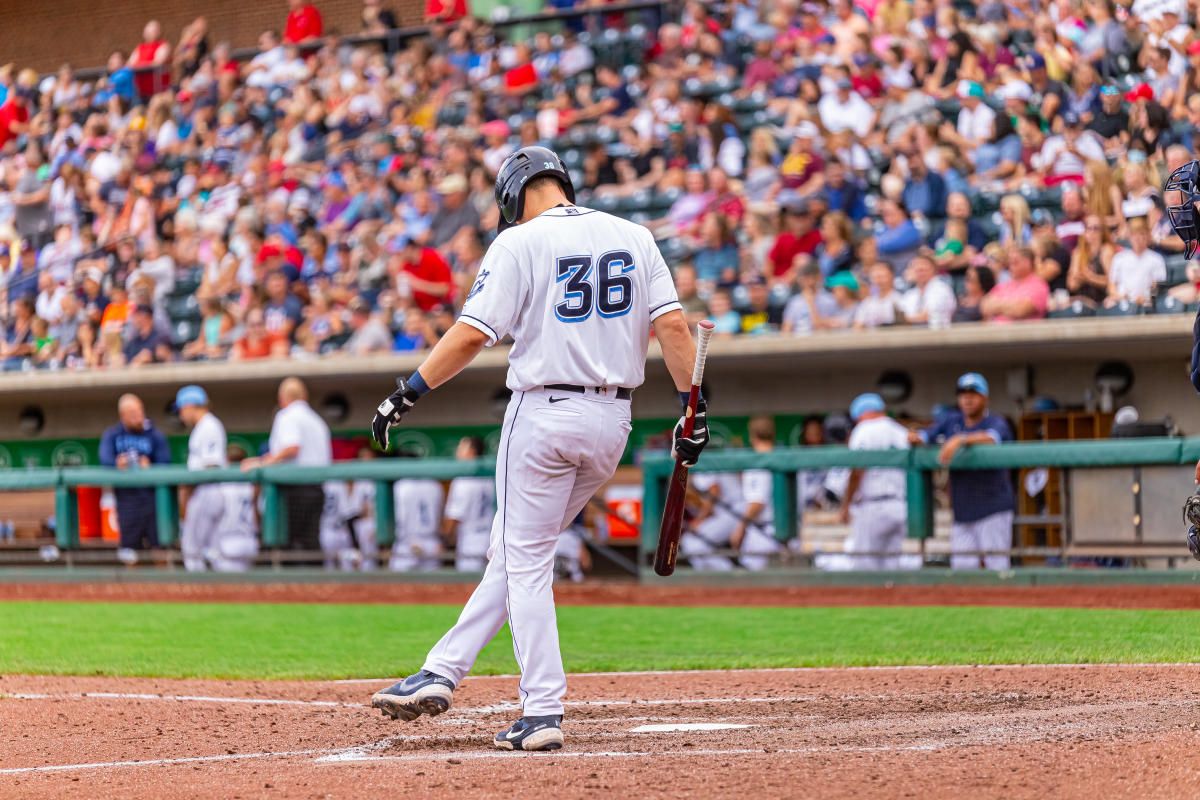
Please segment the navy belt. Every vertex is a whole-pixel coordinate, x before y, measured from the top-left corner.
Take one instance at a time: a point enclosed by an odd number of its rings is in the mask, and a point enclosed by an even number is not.
[[[897,501],[905,499],[899,495],[882,495],[880,496],[874,496],[857,499],[857,502],[861,504],[866,503],[870,503],[890,501]]]
[[[548,390],[567,392],[586,395],[590,392],[600,393],[604,393],[605,389],[597,387],[584,387],[579,385],[559,384],[547,384],[544,388]],[[632,389],[621,387],[616,389],[616,399],[630,400],[632,395]]]

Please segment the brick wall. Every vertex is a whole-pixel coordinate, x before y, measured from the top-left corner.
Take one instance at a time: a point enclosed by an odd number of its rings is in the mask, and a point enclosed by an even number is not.
[[[104,65],[109,53],[118,49],[127,53],[140,41],[142,27],[149,19],[159,19],[166,37],[174,46],[184,25],[201,15],[208,19],[211,45],[226,39],[236,47],[253,46],[260,32],[270,27],[282,32],[288,10],[286,0],[204,0],[198,3],[187,0],[46,0],[42,2],[0,0],[0,64],[12,62],[19,67],[31,67],[41,72],[52,71],[66,61],[78,68]],[[357,33],[360,29],[361,0],[316,0],[324,18],[326,33]],[[424,6],[422,0],[391,0],[390,5],[402,26],[419,22]]]

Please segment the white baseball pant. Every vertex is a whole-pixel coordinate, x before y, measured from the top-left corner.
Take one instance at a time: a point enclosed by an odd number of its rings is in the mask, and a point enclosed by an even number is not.
[[[507,618],[512,633],[515,657],[521,672],[520,697],[525,716],[562,715],[566,683],[559,643],[552,587],[557,539],[595,493],[612,476],[623,453],[631,427],[629,401],[616,399],[616,389],[580,394],[538,389],[514,392],[506,412],[497,459],[497,507],[484,576],[455,624],[430,651],[423,668],[459,683],[469,671],[481,649],[494,637]]]
[[[953,522],[951,532],[951,569],[980,569],[980,552],[993,553],[982,557],[984,568],[990,570],[1005,570],[1010,568],[1011,560],[1007,553],[1012,547],[1012,534],[1013,512],[1005,510],[971,522]]]
[[[897,498],[861,502],[852,507],[850,538],[846,541],[845,552],[851,556],[852,569],[865,570],[894,570],[899,568],[903,542],[907,532],[907,506],[904,500]]]
[[[219,528],[225,509],[225,500],[219,484],[200,484],[195,487],[187,503],[185,517],[181,526],[180,543],[185,569],[189,571],[203,571],[207,569],[206,554],[217,543]]]

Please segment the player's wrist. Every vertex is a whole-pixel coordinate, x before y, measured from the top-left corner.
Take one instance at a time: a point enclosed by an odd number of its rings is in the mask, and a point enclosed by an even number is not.
[[[432,389],[426,382],[419,370],[415,370],[412,374],[406,381],[407,387],[415,392],[418,396],[422,396],[428,393]]]
[[[689,403],[690,397],[690,391],[680,391],[678,394],[682,409],[686,409]],[[698,400],[697,407],[701,408],[705,406],[705,402],[702,393],[698,393]]]

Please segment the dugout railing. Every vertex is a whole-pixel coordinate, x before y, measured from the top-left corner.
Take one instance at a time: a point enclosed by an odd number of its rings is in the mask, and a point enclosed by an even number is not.
[[[0,491],[53,491],[55,495],[55,542],[67,560],[81,549],[77,492],[80,487],[154,487],[160,541],[168,548],[178,543],[179,525],[178,486],[245,481],[258,485],[262,500],[261,541],[266,550],[278,550],[288,545],[287,518],[280,487],[336,481],[366,480],[375,482],[376,537],[380,547],[391,547],[395,533],[392,482],[406,478],[449,479],[460,476],[489,476],[494,474],[494,459],[471,461],[440,459],[384,459],[338,463],[328,467],[271,466],[244,471],[237,469],[190,470],[178,465],[125,471],[100,467],[71,467],[51,469],[10,469],[0,471]],[[967,448],[957,453],[950,470],[1054,467],[1063,470],[1121,470],[1120,480],[1126,491],[1108,499],[1127,511],[1137,535],[1115,547],[1094,542],[1070,528],[1072,497],[1064,496],[1059,515],[1037,514],[1036,521],[1063,525],[1066,537],[1058,555],[1116,552],[1174,558],[1187,556],[1179,531],[1171,530],[1170,545],[1144,541],[1143,473],[1157,466],[1180,467],[1200,460],[1200,437],[1119,439],[1099,441],[1015,443]],[[765,454],[746,450],[706,452],[694,472],[735,472],[763,468],[773,473],[776,534],[782,541],[803,535],[796,503],[796,476],[799,471],[837,467],[860,468],[889,467],[907,471],[909,538],[926,541],[934,531],[934,474],[943,470],[934,447],[884,451],[853,451],[840,447],[779,448]],[[643,481],[642,564],[647,564],[656,545],[666,482],[674,462],[663,452],[651,452],[639,457]],[[1168,477],[1173,498],[1169,505],[1170,515],[1177,515],[1178,501],[1192,489],[1192,481]]]
[[[1047,558],[1165,558],[1171,566],[1175,560],[1188,557],[1177,512],[1183,497],[1195,487],[1191,479],[1168,478],[1168,504],[1154,503],[1174,515],[1169,530],[1156,530],[1147,537],[1146,471],[1150,468],[1193,466],[1200,457],[1200,437],[1159,437],[1061,442],[1018,442],[961,449],[948,467],[938,463],[938,447],[918,447],[910,450],[852,451],[843,447],[778,448],[766,453],[743,450],[706,453],[693,472],[742,472],[748,470],[769,470],[772,474],[775,535],[782,542],[804,536],[797,507],[797,474],[803,471],[834,468],[896,468],[907,472],[908,538],[925,543],[933,537],[935,504],[934,475],[944,470],[1057,468],[1064,473],[1058,484],[1060,511],[1015,516],[1014,525],[1057,525],[1064,533],[1061,546],[1011,549],[1007,555]],[[1072,472],[1104,471],[1120,470],[1117,481],[1123,488],[1095,501],[1111,511],[1113,528],[1128,526],[1128,541],[1097,540],[1090,532],[1073,530]],[[642,564],[650,564],[656,547],[666,486],[675,462],[665,454],[655,452],[641,459],[643,483]],[[1152,524],[1157,527],[1165,525],[1157,515]]]

